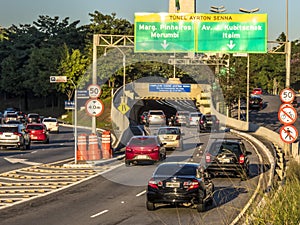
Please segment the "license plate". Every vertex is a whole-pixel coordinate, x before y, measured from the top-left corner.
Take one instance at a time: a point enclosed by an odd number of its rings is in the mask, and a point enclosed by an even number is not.
[[[166,182],[166,187],[169,187],[176,188],[180,187],[180,183],[178,182]]]
[[[147,159],[149,157],[146,155],[139,155],[135,158],[140,159]]]
[[[225,158],[219,160],[221,161],[219,162],[224,163],[230,163],[231,161],[231,159]]]

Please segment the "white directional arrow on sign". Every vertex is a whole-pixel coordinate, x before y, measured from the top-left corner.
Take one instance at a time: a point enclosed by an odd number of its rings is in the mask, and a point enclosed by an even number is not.
[[[233,49],[235,46],[235,44],[233,44],[233,40],[230,40],[230,43],[226,45],[230,48],[228,49]]]
[[[167,48],[169,44],[168,45],[166,40],[165,39],[161,45],[165,50]]]

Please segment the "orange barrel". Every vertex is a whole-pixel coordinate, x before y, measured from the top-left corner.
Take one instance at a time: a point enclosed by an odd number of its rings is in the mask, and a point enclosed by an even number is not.
[[[100,157],[100,152],[98,142],[98,138],[96,134],[93,133],[89,135],[89,141],[88,158],[90,160],[98,160],[102,157]]]
[[[103,131],[102,134],[102,150],[103,158],[106,159],[110,158],[112,157],[111,144],[111,140],[110,131]]]
[[[77,145],[77,155],[76,157],[77,161],[84,161],[88,159],[87,150],[87,134],[80,134],[79,136],[78,134]]]

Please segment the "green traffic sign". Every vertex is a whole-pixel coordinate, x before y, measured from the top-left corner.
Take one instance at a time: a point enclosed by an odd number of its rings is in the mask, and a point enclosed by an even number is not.
[[[267,14],[206,14],[184,13],[136,13],[135,18],[135,52],[220,52],[235,53],[239,52],[252,53],[263,53],[267,52]]]
[[[179,24],[178,22],[135,22],[135,33],[137,34],[135,44],[135,51],[137,52],[141,51],[146,52],[189,52],[194,51],[195,47],[194,32],[194,24],[191,22],[183,22]]]

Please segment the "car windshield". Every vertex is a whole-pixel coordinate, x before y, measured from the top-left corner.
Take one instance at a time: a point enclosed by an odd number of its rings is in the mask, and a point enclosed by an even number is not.
[[[0,127],[0,132],[12,132],[10,133],[18,132],[18,127]]]
[[[157,169],[155,173],[155,176],[196,176],[196,167],[194,166],[189,165],[171,164],[165,164],[167,165],[159,166]]]
[[[179,134],[180,132],[178,128],[161,128],[160,130],[159,128],[158,134]]]
[[[145,146],[155,144],[156,142],[155,138],[142,137],[140,138],[132,138],[130,141],[129,145],[140,146]]]

